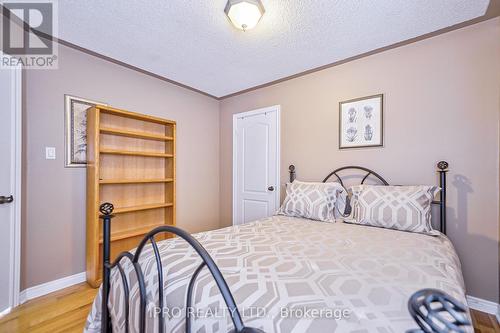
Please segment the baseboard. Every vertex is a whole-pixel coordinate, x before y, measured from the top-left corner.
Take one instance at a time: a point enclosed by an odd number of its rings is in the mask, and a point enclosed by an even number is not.
[[[5,309],[1,311],[0,312],[0,319],[10,313],[12,309],[13,308],[9,307]]]
[[[500,304],[490,301],[475,297],[467,295],[466,297],[469,308],[486,313],[496,316],[497,319],[500,323]]]
[[[20,304],[24,303],[29,300],[69,287],[76,284],[82,283],[86,281],[86,273],[82,272],[77,274],[52,281],[43,284],[28,288],[20,292]]]

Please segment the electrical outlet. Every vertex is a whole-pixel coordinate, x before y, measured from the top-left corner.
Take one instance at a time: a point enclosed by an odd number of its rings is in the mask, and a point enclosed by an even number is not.
[[[45,152],[46,152],[45,156],[46,160],[55,160],[56,158],[56,148],[54,147],[45,147]]]

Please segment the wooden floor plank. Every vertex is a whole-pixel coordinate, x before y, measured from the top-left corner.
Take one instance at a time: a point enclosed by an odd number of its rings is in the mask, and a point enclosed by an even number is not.
[[[500,326],[495,316],[478,311],[474,310],[471,310],[471,314],[475,330],[475,333],[500,333]]]
[[[30,329],[30,333],[57,332],[66,332],[72,328],[75,328],[75,325],[78,325],[80,330],[81,331],[85,323],[85,319],[88,315],[90,308],[89,306],[84,306],[65,314],[64,316],[60,316],[61,319],[55,320],[46,321]]]
[[[19,332],[42,333],[48,332],[52,333],[63,332],[82,332],[84,325],[97,291],[85,283],[83,283],[27,302],[15,309],[9,314],[0,319],[0,333],[7,332]]]
[[[85,283],[70,287],[54,293],[35,299],[24,304],[15,309],[9,314],[0,319],[0,333],[9,333],[24,332],[37,333],[82,332],[87,317],[97,291]],[[471,310],[471,313],[476,333],[500,333],[500,327],[495,316],[473,310]]]
[[[42,325],[47,322],[56,321],[60,320],[73,310],[84,307],[89,310],[94,297],[97,292],[89,287],[89,289],[73,293],[65,297],[58,297],[54,298],[54,302],[43,302],[43,305],[33,303],[27,304],[26,308],[15,310],[15,316],[16,326],[22,329],[28,330],[34,330],[37,326]]]

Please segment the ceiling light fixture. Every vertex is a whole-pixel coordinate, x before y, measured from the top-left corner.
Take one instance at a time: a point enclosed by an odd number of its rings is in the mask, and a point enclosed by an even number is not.
[[[228,17],[235,27],[244,31],[254,28],[257,24],[265,12],[265,10],[260,0],[228,0],[224,11]]]

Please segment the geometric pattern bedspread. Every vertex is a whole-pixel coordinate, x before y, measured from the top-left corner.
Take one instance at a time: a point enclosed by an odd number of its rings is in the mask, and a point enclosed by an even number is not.
[[[262,329],[267,332],[375,332],[379,333],[402,332],[417,326],[408,313],[407,302],[412,293],[422,288],[436,288],[444,291],[465,304],[465,292],[460,263],[451,242],[444,235],[434,236],[342,223],[319,222],[284,216],[274,216],[247,224],[200,233],[194,235],[213,257],[227,282],[243,317],[245,325]],[[185,296],[190,277],[201,261],[192,248],[179,238],[157,242],[163,260],[165,305],[165,332],[185,332]],[[232,327],[225,305],[209,272],[206,267],[198,277],[194,293],[193,332],[228,332]],[[157,280],[156,265],[152,248],[148,244],[140,258],[148,293],[148,311],[146,325],[148,333],[157,331]],[[109,307],[114,332],[125,332],[124,302],[120,275],[116,269],[112,271]],[[123,261],[124,272],[129,276],[130,292],[130,332],[138,331],[139,293],[134,271],[128,261]],[[101,296],[96,297],[86,324],[85,332],[100,332]]]

